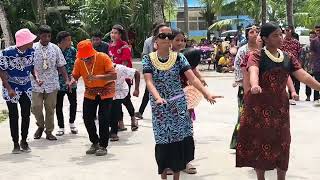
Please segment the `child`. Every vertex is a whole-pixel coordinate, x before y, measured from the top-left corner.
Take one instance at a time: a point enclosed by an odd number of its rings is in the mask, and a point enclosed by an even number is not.
[[[116,91],[115,96],[113,99],[112,107],[111,112],[111,137],[110,141],[118,141],[119,137],[117,136],[118,130],[118,122],[123,119],[122,105],[125,97],[128,95],[129,91],[129,87],[127,83],[126,84],[126,79],[130,79],[131,81],[134,77],[135,83],[135,89],[132,95],[138,97],[139,95],[140,73],[136,70],[132,68],[127,67],[123,65],[118,64],[114,64],[115,69],[117,73],[116,87]],[[131,128],[133,131],[138,129],[138,124],[136,123],[131,123]]]
[[[230,56],[229,51],[225,52],[224,54],[219,60],[217,68],[217,72],[224,73],[231,71],[233,71],[232,63],[230,59]]]

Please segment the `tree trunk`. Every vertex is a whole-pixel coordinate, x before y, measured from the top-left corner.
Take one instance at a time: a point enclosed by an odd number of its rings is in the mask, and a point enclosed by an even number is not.
[[[261,18],[262,24],[265,24],[267,20],[267,0],[262,0],[261,3],[262,3],[261,6]]]
[[[5,43],[5,47],[7,47],[14,44],[14,42],[13,38],[9,24],[6,13],[4,7],[3,3],[0,3],[0,24],[3,34],[4,41]],[[1,46],[0,48],[1,50]]]
[[[155,24],[156,23],[164,23],[164,15],[163,11],[164,5],[164,0],[154,0],[153,7],[154,14],[153,15]]]
[[[41,25],[47,24],[46,23],[46,14],[44,6],[43,0],[37,0],[37,2],[38,10],[37,8],[38,13],[37,22]]]
[[[286,0],[286,7],[287,21],[288,25],[294,26],[292,25],[294,25],[293,12],[293,0]]]
[[[184,32],[187,34],[189,34],[189,13],[188,0],[184,0],[184,13],[185,27]]]

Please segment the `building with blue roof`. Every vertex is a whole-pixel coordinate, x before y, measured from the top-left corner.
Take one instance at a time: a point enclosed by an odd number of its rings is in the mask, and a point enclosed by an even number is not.
[[[206,9],[203,8],[205,8],[203,4],[198,0],[188,0],[189,12],[188,11],[189,19],[189,32],[188,36],[191,38],[199,37],[199,38],[203,37],[207,37],[208,27],[212,24],[207,24],[206,20],[202,17],[201,12]],[[184,15],[183,0],[180,0],[180,3],[178,4],[178,8],[176,12],[177,14],[175,19],[171,20],[170,24],[172,28],[186,29],[184,27],[185,20],[184,22]],[[237,16],[221,16],[217,18],[220,20],[227,19],[231,19],[236,18],[242,19],[246,20],[242,23],[244,27],[255,22],[248,16],[244,15],[241,15]],[[230,3],[236,1],[234,0],[229,0],[225,3]],[[237,25],[236,24],[232,26],[232,29],[236,29]]]

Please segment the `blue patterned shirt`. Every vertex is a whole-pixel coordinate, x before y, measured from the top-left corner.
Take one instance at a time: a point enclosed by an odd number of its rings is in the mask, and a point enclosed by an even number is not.
[[[63,54],[67,64],[65,65],[67,73],[70,79],[71,77],[74,65],[76,59],[76,55],[77,51],[74,47],[71,47],[61,52],[63,53]],[[62,75],[60,73],[59,77],[60,91],[67,91],[67,87],[66,86],[65,81]],[[73,89],[76,89],[77,86],[75,85],[74,84]]]
[[[20,96],[25,92],[31,100],[32,89],[30,76],[34,68],[34,49],[28,49],[23,53],[14,46],[12,46],[0,52],[0,66],[1,70],[6,72],[8,76],[8,82],[12,89],[16,92],[16,96],[10,97],[7,89],[3,87],[3,96],[4,100],[9,101],[13,103],[18,103]]]

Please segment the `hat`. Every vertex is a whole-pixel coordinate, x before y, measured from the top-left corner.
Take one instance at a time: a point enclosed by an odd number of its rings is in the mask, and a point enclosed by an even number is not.
[[[32,33],[31,33],[29,29],[23,28],[25,29],[21,29],[15,33],[16,45],[16,47],[20,47],[24,45],[28,44],[34,41],[37,37],[37,36]]]
[[[79,42],[77,46],[78,51],[77,52],[77,58],[85,58],[83,59],[88,58],[94,56],[97,52],[93,47],[93,45],[91,41],[89,40],[84,40],[80,42]]]

